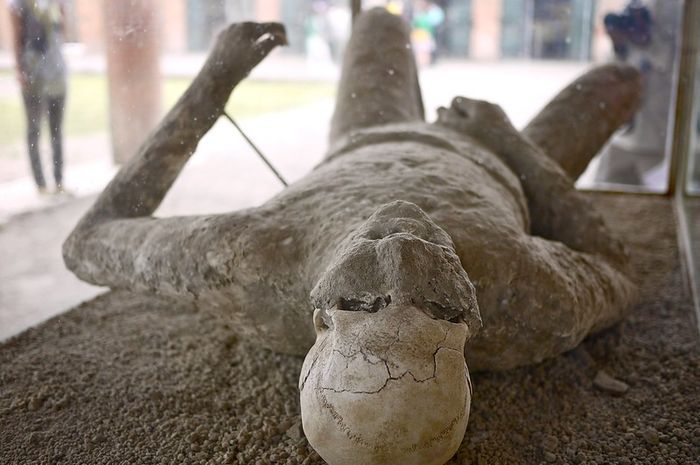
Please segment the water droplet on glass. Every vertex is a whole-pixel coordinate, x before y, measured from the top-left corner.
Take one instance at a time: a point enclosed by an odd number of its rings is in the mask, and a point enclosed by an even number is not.
[[[395,74],[395,70],[391,68],[390,67],[387,71],[389,75],[393,75]]]
[[[604,109],[606,108],[606,103],[604,102],[600,102],[599,104],[599,108]]]
[[[353,99],[357,98],[356,97],[356,93],[352,92],[354,93],[351,93],[350,97]]]
[[[576,84],[575,87],[576,90],[581,90],[582,88],[581,84]]]

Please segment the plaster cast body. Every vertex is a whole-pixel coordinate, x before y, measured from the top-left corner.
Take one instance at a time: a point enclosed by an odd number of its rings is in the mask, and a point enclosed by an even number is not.
[[[618,125],[627,120],[639,98],[638,75],[628,67],[610,66],[594,70],[568,87],[520,134],[496,105],[457,97],[433,125],[424,122],[417,74],[402,21],[377,9],[360,17],[347,51],[332,128],[330,154],[310,174],[258,208],[221,215],[171,218],[150,218],[201,138],[221,113],[232,88],[285,36],[279,24],[236,24],[224,32],[199,76],[137,156],[120,172],[63,246],[66,263],[80,278],[96,284],[160,293],[191,300],[197,307],[218,313],[243,335],[264,347],[288,353],[308,354],[300,381],[305,432],[322,456],[336,465],[363,455],[363,463],[413,463],[442,463],[455,450],[465,430],[471,391],[462,353],[472,369],[505,369],[542,360],[574,347],[588,334],[618,322],[630,305],[632,286],[625,276],[625,253],[619,242],[611,237],[594,207],[574,189],[573,181]],[[437,437],[435,425],[398,432],[411,419],[396,408],[376,408],[377,423],[369,423],[353,403],[372,394],[413,401],[434,400],[444,407]],[[425,327],[444,325],[443,342],[393,333],[397,321],[423,321]],[[376,325],[376,336],[341,335],[336,322],[358,319],[354,325]],[[340,384],[328,385],[341,360],[348,375]],[[397,434],[392,440],[375,432],[388,428]],[[387,348],[397,344],[406,348],[397,353]],[[423,353],[420,364],[410,357]],[[354,450],[334,456],[334,450]]]

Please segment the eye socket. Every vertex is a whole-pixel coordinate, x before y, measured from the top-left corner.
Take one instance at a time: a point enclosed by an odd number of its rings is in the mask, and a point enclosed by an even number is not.
[[[387,306],[391,303],[391,298],[390,294],[385,296],[377,296],[372,301],[340,297],[336,303],[336,309],[344,311],[362,311],[372,313],[376,312]]]

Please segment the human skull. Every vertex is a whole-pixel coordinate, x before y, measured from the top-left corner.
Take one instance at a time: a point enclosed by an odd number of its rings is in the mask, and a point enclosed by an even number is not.
[[[315,310],[314,319],[318,338],[305,359],[300,378],[302,424],[307,438],[314,449],[331,465],[429,464],[442,465],[455,453],[463,438],[467,425],[472,388],[464,356],[464,346],[469,334],[467,323],[432,318],[416,307],[396,304],[391,304],[375,312],[340,310],[336,307],[329,310]]]

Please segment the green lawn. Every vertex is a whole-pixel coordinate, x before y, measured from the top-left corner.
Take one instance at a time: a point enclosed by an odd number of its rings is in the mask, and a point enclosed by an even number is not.
[[[305,83],[244,81],[234,92],[226,108],[233,117],[241,118],[285,109],[333,96],[335,86],[325,83]],[[64,130],[67,137],[83,135],[108,130],[108,112],[107,85],[105,76],[75,74],[70,77],[69,90]],[[8,96],[0,94],[0,146],[20,141],[24,136],[24,117],[19,96]],[[170,108],[185,90],[191,80],[180,78],[168,78],[163,81],[164,108]],[[12,78],[8,72],[0,73],[0,78]]]

